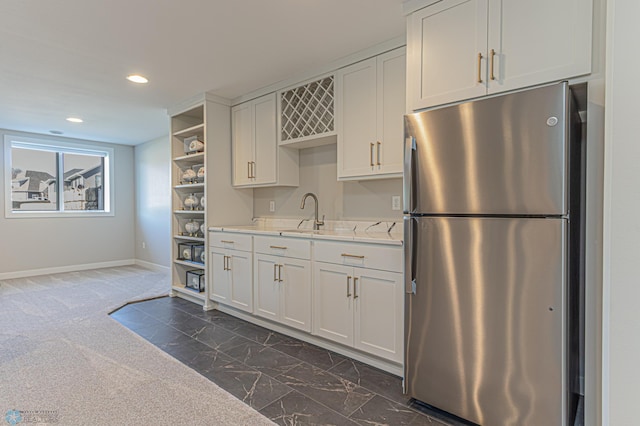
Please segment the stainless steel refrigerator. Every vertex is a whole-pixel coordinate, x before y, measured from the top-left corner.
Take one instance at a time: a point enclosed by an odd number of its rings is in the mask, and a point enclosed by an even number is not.
[[[582,232],[581,228],[582,155],[580,125],[568,83],[555,84],[405,116],[404,224],[405,228],[405,391],[411,397],[472,422],[484,425],[563,425],[573,421],[580,388],[582,286],[581,281]]]

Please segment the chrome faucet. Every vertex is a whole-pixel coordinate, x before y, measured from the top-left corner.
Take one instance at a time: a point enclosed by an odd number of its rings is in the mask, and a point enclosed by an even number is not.
[[[324,225],[324,214],[323,216],[323,220],[319,220],[318,215],[318,200],[317,196],[313,193],[307,193],[303,196],[301,204],[300,209],[304,209],[305,206],[305,202],[308,197],[312,197],[314,199],[315,203],[315,214],[314,225],[313,229],[315,230],[319,230],[319,227]]]

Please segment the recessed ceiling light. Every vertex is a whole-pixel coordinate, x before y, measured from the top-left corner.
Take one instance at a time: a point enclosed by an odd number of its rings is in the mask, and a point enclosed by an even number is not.
[[[143,84],[148,83],[148,79],[146,77],[139,75],[135,74],[125,77],[130,81],[136,83]]]
[[[49,131],[51,134],[58,135],[62,135],[63,133],[62,131],[56,130],[51,130]]]
[[[84,121],[80,118],[76,117],[68,117],[66,120],[73,123],[81,123]]]

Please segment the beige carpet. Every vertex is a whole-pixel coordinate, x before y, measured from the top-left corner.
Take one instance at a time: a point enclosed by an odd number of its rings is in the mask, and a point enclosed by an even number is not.
[[[272,424],[269,420],[209,381],[109,318],[107,313],[127,302],[165,294],[169,286],[167,275],[132,266],[0,281],[0,424],[7,424],[5,417],[9,410],[22,410],[23,422],[39,415],[44,424],[71,425],[251,425]]]

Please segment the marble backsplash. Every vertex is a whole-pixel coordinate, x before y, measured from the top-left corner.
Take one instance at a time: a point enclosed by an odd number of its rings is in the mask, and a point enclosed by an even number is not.
[[[324,225],[320,228],[323,230],[339,232],[374,233],[388,233],[401,237],[403,233],[403,224],[402,220],[394,221],[390,220],[370,221],[325,220]],[[259,217],[253,219],[253,225],[260,228],[269,229],[313,229],[313,219],[276,218],[268,217]]]

